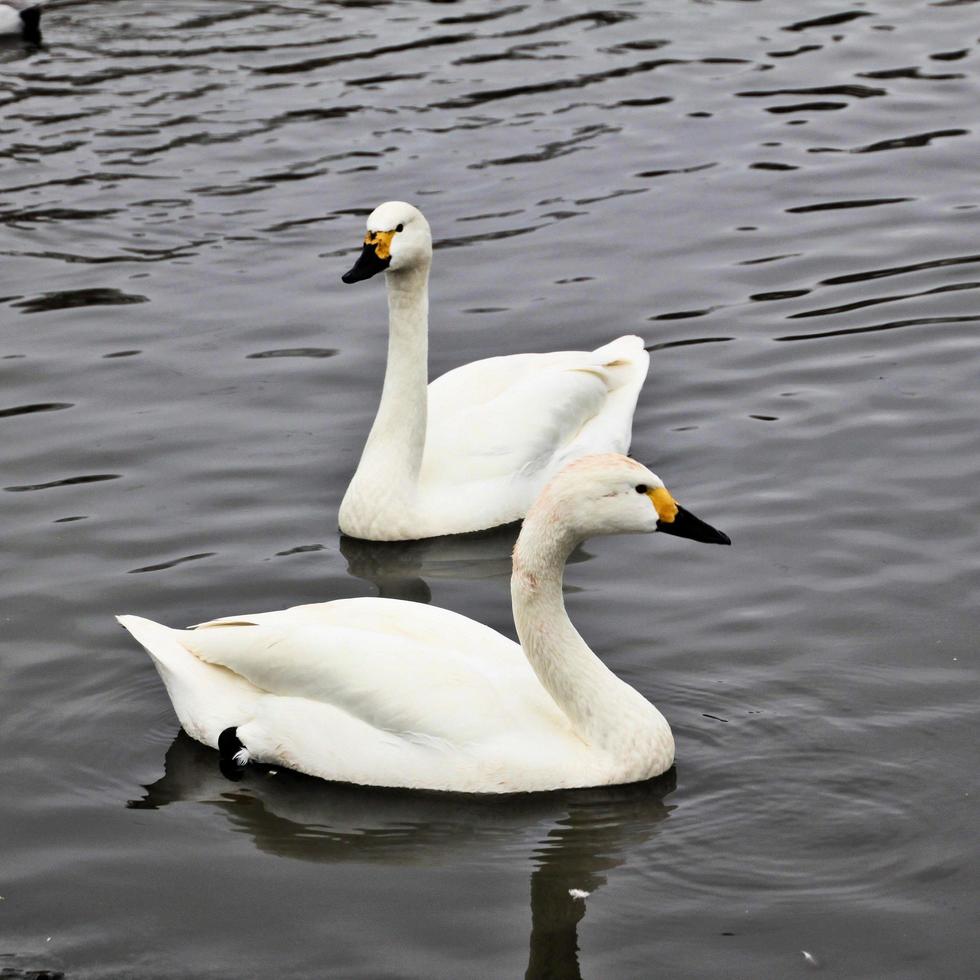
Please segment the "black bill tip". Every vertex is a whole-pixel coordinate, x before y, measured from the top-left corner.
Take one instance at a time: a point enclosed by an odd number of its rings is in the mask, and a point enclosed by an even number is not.
[[[658,519],[657,526],[658,531],[668,534],[710,544],[731,545],[731,540],[728,535],[714,528],[692,514],[684,508],[678,505],[676,515],[673,521],[669,523]]]
[[[378,257],[374,245],[366,243],[363,247],[360,255],[352,268],[341,277],[344,283],[350,284],[370,278],[378,273],[387,269],[390,263],[390,258],[382,259]]]

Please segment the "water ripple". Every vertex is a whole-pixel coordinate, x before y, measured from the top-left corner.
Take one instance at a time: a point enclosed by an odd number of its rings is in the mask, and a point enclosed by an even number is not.
[[[27,485],[11,486],[3,487],[6,492],[24,492],[42,490],[60,487],[87,484],[119,479],[123,478],[121,474],[93,474],[89,475],[82,475],[55,480],[43,483]]]
[[[786,213],[807,213],[834,210],[869,207],[906,202],[914,199],[906,197],[894,197],[892,198],[881,198],[846,200],[837,200],[797,206],[786,208]]]
[[[523,96],[579,89],[594,84],[654,71],[662,67],[685,63],[677,59],[649,59],[632,65],[601,72],[587,74],[544,82],[471,92],[448,100],[432,103],[430,108],[439,109],[462,109]]]
[[[202,553],[194,554],[179,557],[166,561],[136,568],[129,571],[129,574],[134,574],[161,571],[169,569],[185,563],[195,561],[214,556],[216,552],[206,552]]]
[[[310,358],[319,359],[333,357],[339,353],[338,349],[328,348],[308,348],[292,348],[268,350],[245,355],[249,359],[296,358]]]
[[[775,337],[775,341],[796,341],[822,339],[868,333],[872,333],[902,329],[908,327],[971,322],[980,320],[980,314],[939,317],[923,317],[892,321],[884,323],[803,334],[788,335]]]
[[[980,263],[980,253],[946,258],[927,260],[915,263],[856,272],[839,275],[821,280],[820,285],[839,285],[860,282],[906,274],[919,271],[943,268],[959,265]]]
[[[138,294],[128,294],[114,288],[92,287],[68,291],[51,292],[12,304],[15,308],[20,308],[25,314],[49,312],[57,310],[95,306],[129,305],[149,302],[149,298]]]
[[[45,403],[37,403],[26,405],[15,406],[7,409],[0,409],[0,418],[62,410],[74,407],[72,403],[58,402],[47,402]]]
[[[474,40],[475,34],[456,34],[454,35],[441,35],[398,44],[386,45],[371,49],[328,56],[283,64],[262,66],[252,69],[256,73],[267,75],[277,75],[303,73],[354,61],[359,62],[398,53],[459,44]]]
[[[793,319],[832,315],[878,305],[915,298],[946,293],[972,290],[980,288],[980,282],[965,282],[936,287],[918,292],[898,294],[887,296],[872,297],[836,306],[802,311],[788,315],[787,319]]]
[[[842,13],[827,15],[793,23],[782,28],[786,31],[797,32],[806,30],[816,27],[838,26],[860,18],[874,16],[870,11],[848,11]]]
[[[783,88],[741,91],[735,94],[744,98],[760,98],[787,95],[846,95],[861,99],[887,95],[886,89],[862,85],[849,84],[838,85],[792,88]]]

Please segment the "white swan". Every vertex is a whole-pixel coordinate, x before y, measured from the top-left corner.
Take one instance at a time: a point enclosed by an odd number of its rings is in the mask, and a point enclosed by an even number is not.
[[[587,454],[628,451],[633,413],[650,361],[639,336],[623,336],[596,350],[512,355],[481,360],[453,369],[428,385],[428,279],[433,247],[429,226],[421,212],[407,203],[392,201],[378,206],[367,220],[367,233],[360,258],[342,280],[350,284],[386,271],[389,312],[389,348],[381,402],[359,463],[339,509],[339,525],[344,534],[372,540],[407,540],[482,530],[521,519],[548,480],[566,464]]]
[[[44,0],[1,0],[0,5],[0,36],[15,34],[21,35],[25,38],[36,42],[41,40],[40,26],[41,7]]]
[[[221,751],[225,765],[233,757],[284,766],[326,779],[381,786],[489,793],[530,791],[624,783],[653,777],[670,768],[675,750],[670,729],[660,712],[633,688],[616,677],[591,651],[567,618],[562,595],[562,569],[573,548],[591,534],[659,531],[725,545],[729,539],[677,506],[657,476],[628,457],[606,454],[575,461],[547,486],[526,517],[513,557],[512,600],[520,646],[485,626],[447,610],[394,599],[355,598],[214,620],[189,630],[175,630],[135,616],[118,619],[149,652],[165,684],[181,724],[190,736]]]

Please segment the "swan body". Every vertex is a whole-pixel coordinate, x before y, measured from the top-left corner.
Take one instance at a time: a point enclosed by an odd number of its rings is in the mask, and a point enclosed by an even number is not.
[[[27,39],[36,41],[40,40],[40,31],[39,24],[43,0],[3,0],[0,4],[0,36],[9,35],[21,35]]]
[[[569,622],[562,599],[562,572],[569,553],[589,534],[655,530],[727,544],[727,538],[677,507],[659,479],[641,464],[620,455],[600,455],[576,461],[549,483],[528,515],[515,548],[511,595],[520,645],[481,624],[444,609],[394,599],[356,598],[213,620],[188,630],[171,629],[140,617],[122,616],[118,620],[147,649],[165,684],[181,724],[190,736],[213,747],[233,728],[240,758],[289,767],[324,779],[380,786],[486,793],[502,793],[625,783],[656,776],[671,767],[674,748],[669,726],[657,708],[603,665]]]
[[[275,612],[218,620],[187,631],[173,630],[132,616],[119,619],[153,656],[185,731],[215,748],[222,730],[233,725],[250,758],[278,764],[326,779],[365,784],[478,792],[571,786],[573,760],[587,761],[586,747],[534,675],[519,646],[493,630],[447,610],[401,600],[364,597],[303,606]],[[553,772],[556,758],[569,771]]]
[[[386,202],[371,214],[362,255],[343,279],[351,283],[385,271],[389,305],[389,348],[384,386],[376,419],[340,508],[339,525],[346,535],[372,540],[406,540],[479,531],[521,519],[546,483],[568,463],[588,454],[628,451],[636,402],[648,370],[649,357],[639,336],[623,336],[593,351],[574,351],[494,357],[462,365],[428,384],[428,279],[432,250],[429,226],[419,210],[402,202]]]

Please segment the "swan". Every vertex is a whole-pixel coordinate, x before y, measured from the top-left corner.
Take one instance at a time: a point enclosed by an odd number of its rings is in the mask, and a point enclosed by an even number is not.
[[[500,356],[476,361],[451,370],[428,385],[428,280],[432,254],[431,231],[423,214],[410,204],[392,200],[377,207],[367,219],[367,232],[359,259],[341,279],[350,284],[386,272],[389,313],[389,342],[386,371],[379,408],[355,472],[339,509],[339,527],[348,536],[378,541],[407,540],[479,531],[522,519],[544,485],[567,463],[586,455],[610,451],[624,453],[629,449],[632,418],[650,359],[639,336],[623,336],[595,350]]]
[[[548,483],[526,517],[513,553],[512,604],[519,645],[484,625],[447,610],[402,600],[364,597],[298,606],[280,611],[215,619],[187,630],[172,629],[133,615],[117,618],[150,655],[166,687],[181,725],[191,737],[220,750],[223,767],[254,761],[282,766],[329,780],[377,786],[479,793],[507,793],[628,783],[660,775],[672,765],[675,747],[669,725],[655,706],[610,671],[589,648],[566,616],[562,590],[563,566],[574,548],[590,535],[658,531],[709,543],[730,544],[729,538],[678,506],[657,475],[625,455],[601,454],[574,461]]]
[[[41,6],[44,0],[1,0],[0,5],[0,36],[18,34],[31,41],[39,42],[41,38],[40,27]]]

